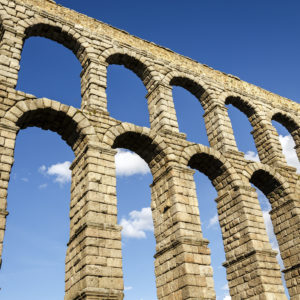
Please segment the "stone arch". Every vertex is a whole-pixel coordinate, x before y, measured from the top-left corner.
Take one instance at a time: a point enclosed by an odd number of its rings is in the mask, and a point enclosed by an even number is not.
[[[219,195],[220,195],[224,192],[223,189],[222,183],[224,180],[232,187],[242,184],[239,176],[233,167],[227,159],[218,151],[212,148],[197,144],[195,144],[184,149],[181,155],[180,161],[181,163],[199,171],[203,173],[209,178],[216,189]]]
[[[285,190],[285,195],[291,194],[290,186],[287,180],[274,169],[272,167],[256,162],[252,162],[247,165],[243,171],[243,175],[247,178],[247,180],[256,186],[268,197],[269,194],[273,192],[278,188],[281,187],[281,189]],[[280,194],[282,197],[282,190]]]
[[[177,71],[172,71],[168,73],[167,73],[163,79],[162,80],[163,84],[170,85],[179,86],[187,90],[197,98],[201,104],[204,110],[210,105],[213,100],[214,96],[213,92],[212,92],[207,84],[198,78],[192,75]]]
[[[246,115],[253,129],[251,133],[253,137],[258,154],[261,162],[272,165],[277,164],[285,165],[285,160],[282,154],[281,146],[278,139],[274,136],[274,132],[273,127],[270,121],[268,120],[266,111],[261,107],[258,108],[255,102],[246,97],[243,97],[236,93],[232,93],[226,92],[220,95],[221,101],[225,104],[231,104],[234,106]]]
[[[204,112],[199,109],[200,117],[204,119],[205,128],[205,132],[207,136],[209,142],[211,146],[216,146],[218,138],[216,138],[214,127],[222,121],[223,114],[220,110],[221,105],[218,105],[218,100],[215,94],[212,90],[209,85],[204,82],[199,78],[191,74],[187,74],[183,72],[177,71],[169,71],[162,80],[163,85],[169,88],[168,89],[165,98],[169,101],[166,103],[170,103],[168,109],[169,115],[173,117],[171,117],[169,123],[173,122],[173,120],[176,120],[176,125],[177,131],[179,130],[178,126],[176,110],[175,111],[174,103],[173,86],[178,86],[182,88],[192,94],[199,102]],[[197,110],[196,106],[194,110]]]
[[[0,151],[6,152],[9,164],[6,168],[7,176],[7,183],[5,187],[5,192],[0,200],[2,205],[6,206],[7,189],[11,167],[14,161],[14,150],[15,140],[19,130],[34,126],[46,130],[50,130],[59,134],[64,141],[71,147],[75,155],[75,159],[71,165],[72,173],[72,181],[70,211],[70,238],[67,250],[66,259],[73,259],[73,255],[76,242],[74,233],[78,228],[78,224],[83,218],[82,205],[85,201],[84,197],[86,193],[76,193],[85,187],[84,183],[89,174],[88,168],[82,166],[87,164],[88,159],[92,154],[97,155],[101,151],[93,150],[99,143],[95,132],[89,121],[81,111],[73,107],[69,106],[44,98],[38,99],[31,99],[19,101],[6,112],[0,122],[1,132],[7,132],[6,134],[9,147],[8,151],[1,145]],[[78,278],[80,272],[74,271],[72,268],[65,271],[67,281],[72,276]],[[70,287],[70,283],[66,281],[66,299],[70,289],[74,286]],[[0,236],[0,245],[3,241],[3,235]],[[89,177],[90,182],[93,180]]]
[[[223,93],[225,94],[221,95],[222,102],[227,105],[230,104],[231,104],[237,108],[248,117],[248,119],[257,114],[257,109],[254,104],[249,102],[245,97],[241,97],[241,96],[235,93]]]
[[[103,143],[107,145],[110,148],[126,148],[138,154],[142,158],[144,159],[149,166],[153,176],[157,171],[161,171],[168,162],[172,160],[173,157],[169,149],[163,140],[160,136],[151,132],[148,128],[144,127],[139,127],[135,125],[125,122],[110,128],[105,134],[103,138]]]
[[[141,127],[128,123],[121,123],[114,126],[107,130],[103,138],[103,144],[107,149],[102,151],[108,152],[112,148],[125,148],[134,152],[140,156],[148,165],[152,174],[153,182],[150,186],[151,190],[151,208],[154,231],[154,235],[156,242],[156,249],[158,249],[160,244],[160,233],[163,227],[161,217],[162,212],[161,211],[163,205],[166,205],[166,203],[160,203],[165,201],[165,192],[162,197],[160,193],[163,189],[156,190],[158,184],[157,181],[163,180],[164,176],[168,173],[171,166],[169,163],[172,158],[169,150],[162,137],[152,132],[146,127]],[[114,169],[115,165],[114,161],[110,161],[110,170]],[[157,286],[157,294],[161,288],[161,284],[156,280]],[[157,264],[155,264],[155,272],[157,272]],[[169,199],[166,200],[168,206],[170,203]]]
[[[149,91],[150,87],[155,81],[159,81],[159,76],[153,64],[147,59],[144,56],[136,54],[134,51],[130,51],[125,48],[116,48],[112,47],[107,49],[102,52],[99,58],[101,62],[110,65],[112,64],[121,65],[135,73],[142,81],[147,90]]]
[[[295,147],[298,158],[300,161],[300,125],[296,118],[287,112],[277,111],[270,116],[272,117],[269,119],[276,121],[285,127],[288,131],[292,137],[294,141],[296,146]]]
[[[89,121],[80,110],[76,109],[73,107],[62,104],[59,102],[43,98],[38,99],[19,101],[9,110],[6,113],[1,121],[5,126],[9,126],[16,129],[17,131],[25,128],[35,126],[45,130],[50,130],[58,133],[67,143],[76,153],[81,147],[80,142],[86,138],[87,142],[97,138],[94,128],[90,125]]]
[[[22,33],[25,40],[31,37],[36,36],[47,38],[60,44],[72,51],[79,61],[84,68],[84,65],[83,65],[87,58],[91,58],[93,55],[89,52],[87,48],[88,44],[84,37],[81,35],[77,38],[78,33],[72,28],[67,25],[61,25],[56,22],[48,21],[50,20],[44,21],[43,19],[31,18],[26,21],[26,26]]]
[[[232,166],[218,151],[198,145],[192,145],[185,150],[182,161],[187,163],[191,167],[198,170],[206,175],[211,181],[218,193],[217,201],[218,218],[221,229],[226,259],[226,261],[223,265],[226,269],[230,293],[232,297],[240,295],[234,287],[238,286],[236,280],[241,275],[235,274],[236,269],[243,270],[253,259],[253,254],[262,250],[270,257],[270,267],[273,263],[278,270],[278,264],[272,251],[270,243],[267,242],[267,236],[264,224],[262,213],[258,208],[258,201],[250,185],[244,182],[236,171]],[[252,277],[256,277],[258,273],[250,271]],[[264,257],[254,259],[264,261]],[[253,236],[253,232],[257,232],[257,236]],[[252,249],[246,251],[248,255],[244,255],[246,249]],[[279,271],[276,277],[280,278]],[[253,222],[253,216],[255,216],[255,220]],[[249,272],[245,270],[241,272]]]
[[[271,219],[275,235],[279,246],[281,257],[283,261],[285,269],[283,271],[286,283],[290,296],[293,294],[293,286],[296,284],[291,279],[290,273],[293,272],[295,263],[297,259],[298,244],[295,240],[298,232],[299,232],[299,217],[296,212],[298,210],[298,206],[296,203],[298,199],[296,190],[292,189],[288,180],[276,172],[276,170],[266,165],[258,163],[250,163],[244,170],[243,175],[254,185],[262,191],[269,201],[271,208],[269,212]]]
[[[76,29],[66,24],[61,24],[48,19],[44,19],[39,16],[24,20],[20,20],[18,26],[23,29],[18,33],[20,36],[20,45],[17,50],[20,52],[20,58],[23,47],[25,41],[29,38],[35,36],[43,37],[58,43],[70,50],[71,50],[78,60],[81,65],[82,69],[80,76],[85,73],[86,68],[95,55],[89,43],[85,37],[77,32]],[[87,87],[90,88],[90,79],[86,80],[81,80],[81,94],[83,101],[81,102],[85,102],[86,91]],[[16,69],[16,75],[18,75],[20,61],[18,60],[14,63],[18,65]],[[14,89],[17,84],[17,78],[15,81]]]
[[[300,127],[299,122],[296,121],[295,117],[290,114],[286,112],[277,111],[272,115],[271,119],[278,122],[284,126],[290,133],[291,135],[296,129],[297,131]]]

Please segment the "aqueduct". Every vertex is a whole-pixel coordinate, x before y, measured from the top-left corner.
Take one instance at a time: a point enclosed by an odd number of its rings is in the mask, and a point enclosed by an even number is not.
[[[6,207],[7,189],[14,157],[15,140],[19,130],[32,125],[57,132],[72,148],[76,157],[71,166],[72,178],[70,213],[70,237],[66,259],[65,290],[65,300],[123,299],[123,284],[121,244],[121,227],[117,224],[115,164],[114,156],[118,147],[126,148],[137,153],[149,164],[153,177],[151,204],[156,242],[155,267],[157,294],[159,300],[184,299],[216,299],[215,295],[208,241],[203,238],[192,168],[200,171],[209,177],[218,193],[216,201],[226,257],[225,267],[232,299],[286,299],[275,252],[270,246],[256,192],[251,184],[261,189],[269,200],[272,207],[270,214],[284,264],[284,275],[290,298],[295,300],[300,298],[300,180],[294,168],[287,166],[276,131],[271,122],[276,120],[286,127],[295,141],[297,154],[300,159],[300,105],[292,101],[245,82],[234,76],[222,73],[164,48],[138,38],[120,30],[56,4],[50,0],[0,0],[1,37],[0,52],[0,255],[2,251],[7,212]],[[16,89],[21,54],[24,41],[31,36],[41,36],[55,41],[72,50],[82,65],[81,80],[82,106],[77,109],[49,99],[39,99]],[[133,71],[142,81],[148,92],[147,97],[151,128],[146,128],[112,119],[107,111],[106,86],[106,71],[109,64],[120,64]],[[172,96],[172,85],[178,85],[188,90],[197,97],[205,111],[204,116],[210,147],[189,142],[183,133],[179,132]],[[247,115],[253,128],[252,132],[260,158],[260,163],[245,160],[243,153],[238,151],[226,107],[229,102]]]

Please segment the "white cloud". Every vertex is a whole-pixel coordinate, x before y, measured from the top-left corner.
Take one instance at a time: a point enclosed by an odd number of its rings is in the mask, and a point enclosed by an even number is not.
[[[131,286],[125,286],[124,289],[124,291],[128,291],[133,289],[133,287]]]
[[[120,225],[123,227],[122,232],[123,235],[130,238],[146,238],[146,234],[145,231],[153,231],[153,225],[151,208],[150,207],[146,207],[139,211],[134,210],[129,213],[129,219],[123,218],[121,220]]]
[[[21,178],[21,180],[25,182],[29,182],[29,179],[25,177]]]
[[[282,146],[283,151],[283,155],[284,154],[288,164],[296,168],[297,168],[297,172],[300,173],[300,165],[295,149],[294,150],[295,144],[293,138],[289,135],[285,136],[279,135],[279,139]]]
[[[37,187],[40,189],[44,189],[49,185],[45,183],[46,184],[42,184]]]
[[[225,300],[231,300],[231,297],[228,295],[227,295],[222,299]]]
[[[117,176],[130,176],[136,174],[141,174],[143,175],[151,172],[146,162],[139,156],[135,153],[128,151],[120,149],[118,149],[118,151],[115,157],[116,168],[116,172]]]
[[[269,211],[265,211],[267,210],[263,211],[263,216],[267,232],[268,236],[269,236],[270,240],[271,241],[275,239],[275,234],[274,236],[273,228],[271,220],[269,213]]]
[[[209,228],[215,226],[218,222],[218,215],[217,214],[215,215],[211,218],[210,217],[209,223],[207,227]]]
[[[45,165],[42,165],[38,170],[41,174],[45,174],[47,169]]]
[[[228,283],[227,283],[220,289],[228,291],[229,289]]]
[[[244,158],[247,160],[251,160],[257,162],[261,161],[259,159],[259,158],[258,154],[252,151],[248,151],[244,154]]]
[[[55,177],[54,182],[61,183],[59,184],[64,184],[70,181],[71,181],[71,170],[69,169],[71,164],[72,163],[68,161],[64,161],[66,162],[54,164],[47,168],[45,165],[43,165],[39,168],[39,172],[44,175],[56,176]]]

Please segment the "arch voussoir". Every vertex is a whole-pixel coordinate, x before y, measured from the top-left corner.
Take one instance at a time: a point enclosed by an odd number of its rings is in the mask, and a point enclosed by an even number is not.
[[[258,171],[263,171],[273,177],[282,185],[288,185],[286,178],[285,178],[277,172],[276,171],[273,167],[263,164],[259,162],[251,162],[247,164],[243,171],[243,175],[250,181],[254,173]]]
[[[63,105],[60,102],[44,98],[37,99],[30,99],[19,101],[5,113],[4,117],[1,119],[1,123],[18,128],[25,128],[29,125],[34,127],[35,121],[35,114],[44,114],[46,118],[51,113],[53,117],[47,121],[47,126],[43,129],[49,129],[57,132],[64,137],[64,132],[70,130],[70,125],[73,129],[69,132],[76,130],[79,136],[87,132],[91,135],[97,136],[94,129],[82,112],[77,109]],[[42,126],[40,116],[36,127]],[[59,118],[61,125],[57,122],[56,117]],[[65,139],[67,139],[66,135]]]

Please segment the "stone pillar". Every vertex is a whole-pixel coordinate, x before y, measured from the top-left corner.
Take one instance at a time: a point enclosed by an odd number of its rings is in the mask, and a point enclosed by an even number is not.
[[[82,62],[83,68],[81,75],[81,89],[82,103],[81,108],[83,109],[87,107],[91,109],[95,109],[107,112],[107,101],[106,90],[107,84],[106,80],[107,68],[108,64],[99,61],[98,59],[87,58]]]
[[[238,150],[232,128],[230,119],[228,115],[228,109],[223,105],[217,103],[213,103],[205,109],[204,117],[206,129],[210,146],[222,152],[229,152],[231,151],[238,152]]]
[[[167,86],[160,83],[157,83],[146,96],[148,102],[148,106],[150,118],[151,129],[157,132],[162,132],[166,133],[173,132],[177,133],[179,132],[177,119],[173,101],[172,88],[171,86]]]
[[[286,162],[285,158],[283,154],[281,145],[279,141],[278,134],[276,130],[272,125],[272,123],[260,116],[252,115],[249,120],[253,128],[252,134],[254,139],[259,156],[261,162],[269,165],[282,166],[286,166]]]
[[[152,207],[156,242],[155,269],[157,289],[157,296],[159,300],[168,300],[179,299],[183,300],[202,299],[216,299],[214,288],[213,277],[213,271],[211,266],[210,253],[208,246],[208,241],[202,237],[197,197],[193,177],[194,172],[186,167],[178,167],[170,166],[161,174],[155,177],[152,186]]]
[[[226,262],[223,264],[226,268],[230,294],[233,300],[244,299],[287,299],[285,295],[281,279],[281,275],[280,268],[276,259],[276,251],[272,250],[266,231],[262,214],[255,189],[250,186],[240,186],[224,192],[216,199],[226,258]]]
[[[15,141],[18,130],[18,128],[9,127],[4,125],[0,124],[0,267],[1,269],[2,258],[3,242],[6,223],[6,218],[8,214],[7,210],[7,191],[10,175],[11,168],[13,164],[14,160],[14,153]]]
[[[285,269],[283,271],[285,275],[286,284],[289,291],[290,299],[295,300],[300,298],[300,255],[299,251],[300,243],[300,194],[293,194],[286,200],[283,196],[280,200],[279,195],[284,193],[280,191],[282,187],[278,187],[279,191],[271,193],[268,197],[270,200],[272,206],[272,210],[270,212],[275,234],[278,242],[282,260],[283,260]]]
[[[23,46],[23,41],[25,37],[24,35],[19,33],[13,28],[5,26],[4,32],[0,44],[0,81],[4,82],[6,86],[14,88],[16,87],[18,78],[18,73],[20,68],[20,64],[21,54]]]
[[[66,291],[65,300],[91,300],[100,299],[123,300],[123,283],[122,264],[121,241],[121,227],[117,225],[116,184],[114,161],[115,150],[107,150],[95,145],[86,145],[76,157],[71,167],[72,171],[70,222],[71,227],[66,260]]]

